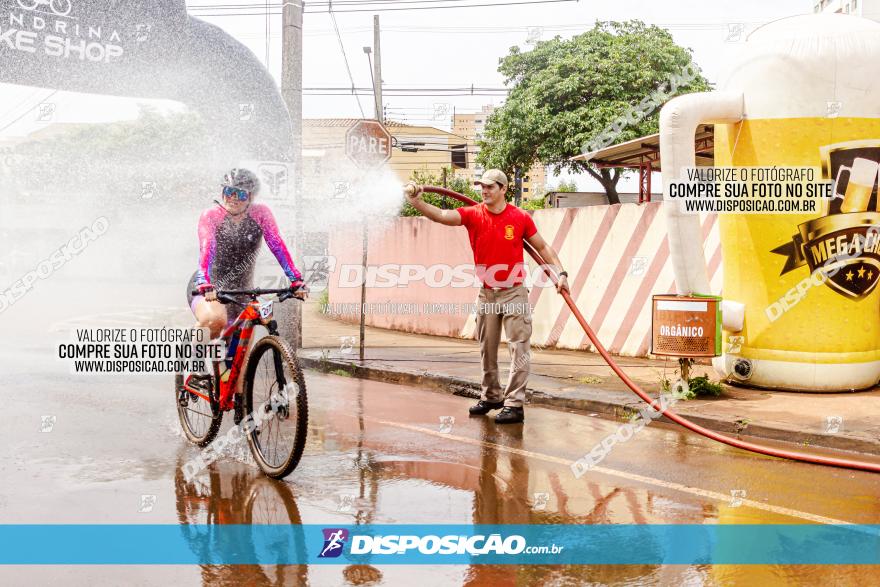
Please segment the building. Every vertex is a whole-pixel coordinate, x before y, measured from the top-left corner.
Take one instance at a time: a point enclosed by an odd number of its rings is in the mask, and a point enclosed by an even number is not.
[[[467,142],[465,138],[443,130],[428,126],[415,126],[389,120],[384,123],[386,128],[392,136],[392,154],[389,165],[403,183],[410,179],[414,171],[427,172],[441,178],[443,167],[465,167],[464,155]],[[313,163],[320,159],[331,162],[340,157],[345,157],[345,133],[360,119],[338,118],[336,119],[303,119],[303,142],[305,171],[309,170],[309,158]],[[321,175],[317,171],[312,175]]]
[[[481,177],[484,169],[475,163],[476,154],[479,150],[477,141],[482,140],[485,127],[489,117],[494,111],[495,107],[491,105],[482,106],[481,112],[470,114],[454,114],[453,121],[453,132],[468,139],[469,163],[467,171],[468,179],[472,180]],[[522,178],[522,194],[524,200],[530,199],[537,194],[543,196],[545,192],[547,175],[545,166],[537,162]]]
[[[880,0],[814,0],[814,4],[813,8],[815,13],[836,13],[851,14],[876,20],[880,15]]]
[[[551,208],[565,208],[604,205],[608,205],[608,198],[606,192],[563,192],[551,191],[546,194],[547,206]],[[639,203],[639,193],[627,193],[619,192],[618,194],[621,204],[632,203]]]

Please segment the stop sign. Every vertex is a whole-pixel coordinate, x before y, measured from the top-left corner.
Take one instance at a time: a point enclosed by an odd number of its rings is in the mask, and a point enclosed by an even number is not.
[[[361,120],[348,129],[346,136],[346,142],[345,146],[347,155],[361,168],[375,168],[389,160],[391,156],[392,140],[390,134],[380,122],[372,120]]]

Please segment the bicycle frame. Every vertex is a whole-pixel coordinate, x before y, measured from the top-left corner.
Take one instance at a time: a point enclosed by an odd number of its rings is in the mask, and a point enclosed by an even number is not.
[[[273,317],[273,301],[261,302],[257,300],[249,302],[235,320],[224,329],[218,338],[226,343],[227,353],[222,362],[229,360],[232,349],[232,343],[235,333],[239,334],[231,364],[229,376],[225,381],[220,377],[219,369],[215,369],[214,391],[220,399],[208,397],[190,385],[192,379],[197,374],[190,374],[184,385],[186,390],[206,400],[213,406],[219,402],[219,409],[223,411],[231,411],[234,407],[233,399],[237,382],[240,376],[249,350],[250,342],[256,324],[266,325],[270,334],[277,334],[277,325]],[[223,301],[239,303],[225,295]],[[236,292],[226,292],[231,295]]]

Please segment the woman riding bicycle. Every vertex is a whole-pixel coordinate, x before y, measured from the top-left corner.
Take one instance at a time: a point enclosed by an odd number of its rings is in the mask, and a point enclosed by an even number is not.
[[[254,269],[261,242],[263,238],[291,283],[290,287],[296,297],[304,301],[308,291],[282,238],[272,212],[266,204],[253,202],[259,191],[260,183],[256,175],[247,169],[236,168],[225,174],[222,186],[221,201],[214,200],[217,205],[204,211],[199,219],[198,230],[200,252],[198,269],[189,282],[187,292],[189,304],[200,326],[209,328],[212,338],[218,337],[228,322],[227,308],[217,301],[215,289],[234,290],[251,288]],[[194,289],[202,295],[192,296]]]

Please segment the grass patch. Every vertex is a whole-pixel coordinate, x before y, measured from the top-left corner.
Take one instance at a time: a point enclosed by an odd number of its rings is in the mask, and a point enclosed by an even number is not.
[[[596,376],[589,375],[591,376],[585,376],[578,378],[578,381],[583,384],[598,384],[603,382],[603,378]]]

